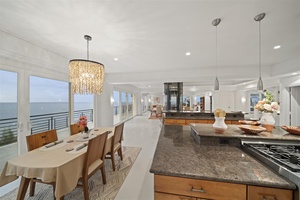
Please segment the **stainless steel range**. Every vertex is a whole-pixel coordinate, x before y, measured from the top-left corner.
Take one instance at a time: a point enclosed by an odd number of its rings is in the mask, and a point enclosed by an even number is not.
[[[276,172],[280,174],[289,180],[297,185],[298,189],[298,194],[300,197],[300,189],[299,191],[300,185],[300,143],[281,141],[266,141],[262,142],[250,141],[242,141],[242,149],[268,166]]]

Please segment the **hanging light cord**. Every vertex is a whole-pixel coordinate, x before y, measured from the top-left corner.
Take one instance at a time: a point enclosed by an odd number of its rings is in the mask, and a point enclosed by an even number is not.
[[[261,21],[259,21],[259,78],[261,78]]]
[[[218,45],[217,36],[217,25],[216,28],[216,78],[218,74],[217,67],[218,67],[217,58],[217,54],[218,50],[217,52],[218,48],[217,50]]]
[[[87,60],[89,60],[89,40],[87,38]]]

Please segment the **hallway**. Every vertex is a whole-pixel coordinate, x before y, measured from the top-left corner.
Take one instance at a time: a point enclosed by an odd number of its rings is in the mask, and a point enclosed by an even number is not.
[[[116,197],[116,200],[154,200],[154,186],[153,175],[149,171],[161,128],[161,122],[158,120],[152,120],[148,119],[149,115],[148,111],[141,116],[137,116],[130,120],[125,122],[124,129],[124,141],[123,145],[128,146],[141,147],[142,149],[138,157],[129,173]]]

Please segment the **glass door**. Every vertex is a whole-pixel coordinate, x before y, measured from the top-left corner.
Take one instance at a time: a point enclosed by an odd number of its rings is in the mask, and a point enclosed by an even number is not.
[[[18,144],[17,140],[18,136],[18,103],[17,99],[18,75],[17,73],[8,71],[0,70],[0,127],[0,172],[2,170],[6,161],[18,155]]]

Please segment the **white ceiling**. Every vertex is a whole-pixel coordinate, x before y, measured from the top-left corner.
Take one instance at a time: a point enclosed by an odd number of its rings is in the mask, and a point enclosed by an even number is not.
[[[70,59],[79,58],[86,58],[86,41],[82,38],[86,33],[94,38],[90,43],[90,59],[104,63],[109,82],[120,84],[131,84],[145,91],[162,91],[163,82],[184,82],[186,86],[199,87],[203,90],[211,89],[216,75],[216,29],[211,22],[216,18],[221,18],[221,22],[218,27],[218,75],[221,89],[225,86],[232,87],[238,84],[256,82],[258,78],[258,22],[254,21],[254,16],[265,11],[266,17],[261,21],[262,43],[262,79],[271,78],[270,70],[272,66],[300,56],[300,0],[179,0],[110,0],[102,1],[50,0],[46,1],[32,0],[0,0],[0,29],[5,32],[49,50]],[[276,45],[281,45],[282,49],[276,50],[272,49]],[[186,56],[185,52],[191,52],[191,56]],[[69,66],[63,66],[67,72]],[[118,57],[118,61],[113,60]]]

